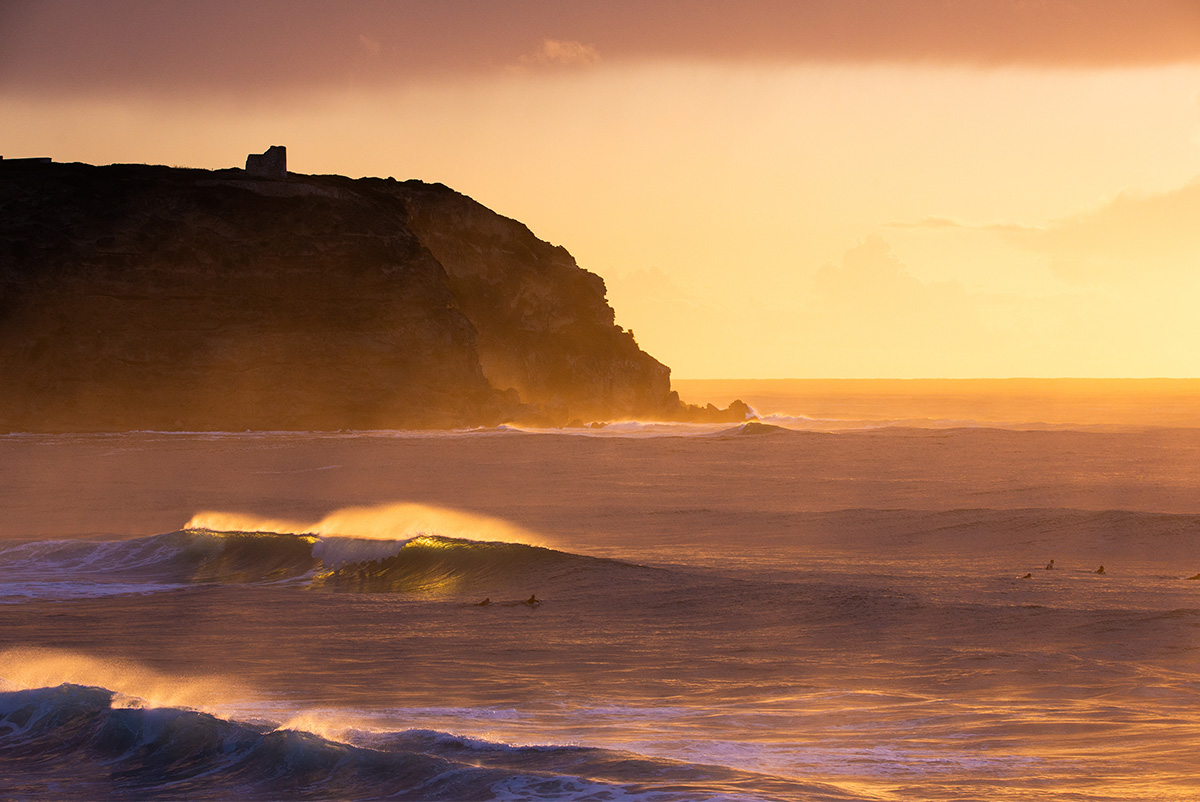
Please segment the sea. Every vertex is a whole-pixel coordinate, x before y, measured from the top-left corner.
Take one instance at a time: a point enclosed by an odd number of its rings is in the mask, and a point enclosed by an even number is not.
[[[0,436],[0,798],[71,800],[888,800],[1200,800],[1200,382],[1180,380],[778,381],[676,382],[685,401],[724,404],[741,396],[757,414],[751,421],[702,425],[625,420],[551,431],[513,427],[452,431],[19,433]]]

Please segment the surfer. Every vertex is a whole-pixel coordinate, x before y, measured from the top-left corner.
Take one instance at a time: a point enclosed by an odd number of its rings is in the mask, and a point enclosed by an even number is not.
[[[1045,566],[1045,570],[1050,570],[1054,569],[1054,559],[1051,559],[1047,565]]]
[[[531,594],[531,596],[524,603],[531,606],[535,606],[540,605],[541,601],[537,599],[535,594]]]
[[[1032,573],[1028,573],[1021,577],[1023,579],[1029,579],[1033,577]]]
[[[1105,569],[1103,565],[1101,565],[1095,572],[1096,574],[1100,574],[1101,575],[1105,574]]]
[[[490,597],[486,597],[485,599],[480,602],[476,603],[475,607],[476,606],[488,606],[491,604]]]
[[[1200,580],[1200,573],[1199,573],[1187,578],[1187,580]]]

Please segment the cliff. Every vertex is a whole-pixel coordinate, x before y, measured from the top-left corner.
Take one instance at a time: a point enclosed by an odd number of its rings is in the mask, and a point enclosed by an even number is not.
[[[616,325],[602,278],[578,267],[567,250],[539,240],[522,224],[500,216],[468,198],[435,185],[407,182],[393,190],[405,203],[409,213],[408,224],[447,272],[450,288],[478,334],[479,359],[485,375],[495,387],[516,389],[522,398],[535,401],[553,415],[581,418],[628,417],[678,414],[682,408],[670,393],[670,369],[640,350],[630,333]]]
[[[615,324],[602,279],[578,267],[567,251],[540,241],[526,228],[439,184],[290,174],[286,180],[253,177],[240,170],[206,171],[137,165],[9,164],[0,161],[0,427],[7,431],[165,429],[228,430],[444,427],[493,424],[509,420],[561,424],[572,418],[691,418],[712,414],[682,405],[669,388],[669,370],[637,347],[630,334]]]

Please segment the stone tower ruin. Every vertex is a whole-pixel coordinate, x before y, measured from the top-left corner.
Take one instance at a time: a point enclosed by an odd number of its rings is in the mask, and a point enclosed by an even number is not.
[[[246,161],[245,172],[250,175],[269,178],[286,179],[287,175],[286,160],[286,146],[270,146],[263,154],[249,154]]]

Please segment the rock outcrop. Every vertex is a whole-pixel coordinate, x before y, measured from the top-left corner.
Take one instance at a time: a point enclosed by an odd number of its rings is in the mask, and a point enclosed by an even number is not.
[[[525,227],[439,184],[292,174],[286,183],[252,176],[241,170],[209,171],[135,165],[35,164],[0,168],[0,430],[303,429],[447,427],[517,421],[559,425],[573,418],[712,419],[712,412],[683,405],[669,387],[669,370],[637,347],[631,335],[615,324],[602,279],[578,267],[566,250],[540,241]],[[733,407],[717,416],[741,419]]]

